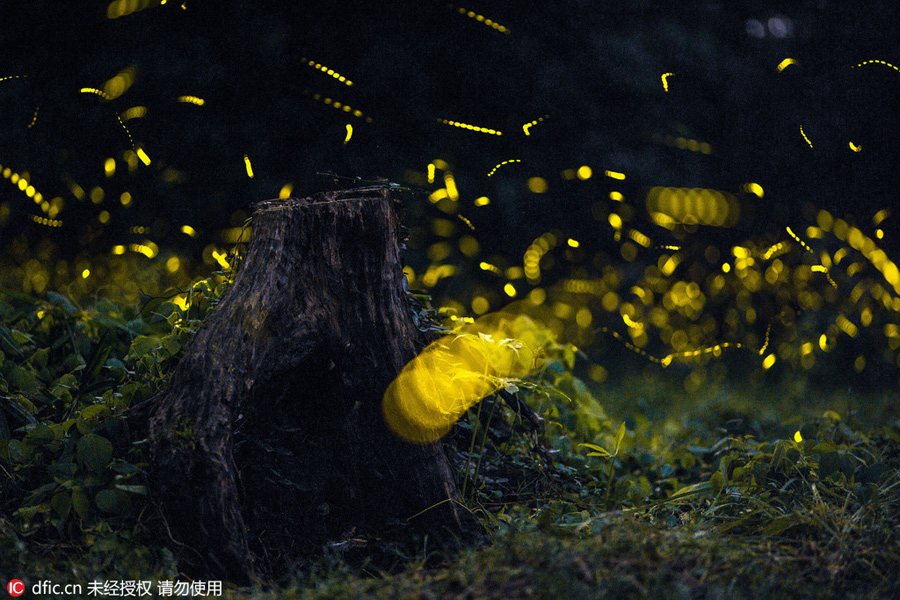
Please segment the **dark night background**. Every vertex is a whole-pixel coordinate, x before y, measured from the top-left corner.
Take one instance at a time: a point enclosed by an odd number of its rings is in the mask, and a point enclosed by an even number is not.
[[[0,77],[27,76],[0,81],[0,165],[24,173],[45,198],[63,197],[62,228],[46,228],[34,222],[41,209],[7,180],[0,188],[0,232],[5,284],[28,275],[23,265],[33,254],[50,263],[106,254],[115,245],[146,238],[190,261],[225,228],[243,223],[252,202],[277,196],[286,183],[296,196],[353,182],[317,174],[325,172],[433,189],[423,178],[429,162],[440,159],[449,164],[460,192],[460,213],[472,222],[485,255],[514,266],[533,238],[553,229],[584,241],[586,252],[615,250],[610,228],[591,211],[613,189],[604,169],[628,175],[618,188],[635,209],[633,224],[653,235],[655,243],[714,243],[726,248],[752,237],[770,244],[785,238],[786,225],[801,233],[822,208],[870,233],[875,212],[894,208],[900,183],[895,151],[900,137],[900,82],[896,4],[887,0],[866,2],[806,1],[591,2],[584,0],[552,2],[262,2],[257,0],[132,2],[30,2],[4,6],[0,27]],[[701,227],[688,242],[652,226],[642,206],[651,186],[698,187],[729,191],[741,200],[741,218],[734,228]],[[131,136],[153,161],[128,172],[120,158],[133,144],[115,116],[133,106],[146,106],[146,116],[126,122]],[[80,88],[97,87],[130,66],[135,82],[122,96],[108,102]],[[680,149],[662,141],[669,135],[710,144],[711,154]],[[897,257],[895,215],[881,223],[887,255]],[[588,181],[565,181],[560,172],[588,164],[595,175]],[[102,187],[104,198],[96,203],[72,196],[72,180],[86,190]],[[445,125],[441,118],[503,131],[500,137]],[[307,64],[311,59],[353,80],[349,87]],[[536,176],[549,182],[546,193],[531,193],[526,182]],[[362,112],[361,118],[320,101],[326,96]],[[741,191],[748,181],[762,185],[763,199]],[[104,162],[111,156],[120,162],[114,177],[104,175]],[[481,15],[508,29],[507,34],[459,11]],[[176,101],[185,94],[204,98],[204,107]],[[111,20],[106,13],[118,6],[133,12]],[[200,233],[194,240],[179,231],[187,223]],[[116,200],[127,190],[135,200],[127,208]],[[521,159],[487,177],[498,162]],[[788,56],[797,62],[780,72],[775,68]],[[248,178],[243,156],[251,158],[255,177]],[[474,199],[489,196],[489,206],[474,207]],[[663,90],[661,74],[670,72],[668,93]],[[522,125],[540,120],[525,137]],[[344,144],[347,123],[353,126],[352,138]],[[411,210],[413,220],[431,206]]]

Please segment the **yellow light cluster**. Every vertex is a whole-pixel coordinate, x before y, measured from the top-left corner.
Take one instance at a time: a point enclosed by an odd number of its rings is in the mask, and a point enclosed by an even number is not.
[[[540,269],[540,260],[549,250],[556,246],[557,242],[556,236],[552,233],[546,233],[534,240],[525,252],[523,257],[524,269],[524,273],[529,282],[533,284],[539,283],[541,278]]]
[[[648,193],[646,206],[652,220],[659,225],[671,228],[672,224],[701,225],[731,227],[737,222],[739,215],[739,205],[736,199],[729,193],[709,189],[687,188],[653,187]]]
[[[687,138],[680,136],[664,135],[657,133],[651,134],[651,139],[654,143],[667,145],[666,146],[694,152],[699,152],[705,155],[712,154],[712,149],[709,143]]]
[[[473,11],[460,7],[457,10],[460,14],[473,19],[502,33],[507,34],[511,33],[509,29]]]
[[[872,239],[867,236],[857,227],[849,225],[841,219],[836,219],[831,229],[834,235],[839,239],[849,244],[851,248],[859,252],[881,273],[884,278],[893,288],[896,293],[900,295],[900,270],[895,263],[888,258],[884,251],[877,247]]]
[[[492,129],[473,125],[451,120],[442,119],[438,119],[438,121],[444,124],[481,133],[482,133],[500,136],[502,132]]]
[[[422,281],[426,288],[430,288],[437,284],[443,278],[454,276],[458,272],[458,268],[453,265],[448,265],[430,265],[422,277]]]
[[[342,83],[348,86],[352,86],[353,82],[349,80],[344,76],[333,70],[317,62],[304,58],[299,59],[309,66],[330,76]]]

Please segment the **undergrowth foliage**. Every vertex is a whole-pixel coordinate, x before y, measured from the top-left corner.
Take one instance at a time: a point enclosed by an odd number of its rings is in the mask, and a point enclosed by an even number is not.
[[[17,536],[36,544],[77,544],[89,548],[107,538],[131,539],[142,531],[140,516],[146,507],[145,464],[140,442],[131,435],[123,412],[148,398],[163,385],[199,324],[226,289],[230,279],[219,274],[190,286],[188,304],[157,298],[140,307],[121,307],[103,298],[84,306],[51,291],[45,300],[3,289],[0,298],[0,475],[5,481],[0,490],[0,518],[11,520]]]
[[[603,400],[578,375],[587,357],[571,344],[561,344],[546,330],[538,353],[545,358],[540,369],[528,377],[504,379],[499,391],[474,406],[444,441],[466,506],[500,540],[523,533],[585,544],[608,529],[611,514],[658,529],[686,531],[725,540],[770,540],[784,554],[807,557],[808,578],[840,590],[854,581],[865,581],[879,589],[897,587],[890,570],[900,559],[895,533],[900,525],[900,421],[867,432],[835,410],[785,423],[748,414],[708,411],[700,420],[673,416],[653,420],[639,410],[621,419],[610,418]],[[130,433],[123,412],[148,398],[164,384],[188,342],[230,284],[232,275],[221,273],[192,285],[182,297],[152,300],[141,308],[119,306],[103,298],[83,305],[51,292],[45,300],[5,290],[0,297],[0,529],[4,541],[0,555],[28,570],[26,556],[43,548],[68,548],[69,557],[138,548],[150,566],[92,562],[93,568],[175,573],[176,557],[167,549],[144,546],[149,510],[142,443]],[[447,311],[434,311],[421,296],[414,310],[421,329],[453,332]]]

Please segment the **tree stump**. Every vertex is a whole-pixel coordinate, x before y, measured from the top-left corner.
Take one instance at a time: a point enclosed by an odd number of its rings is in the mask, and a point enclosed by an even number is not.
[[[253,572],[263,556],[299,558],[357,527],[377,526],[418,515],[415,520],[453,528],[461,524],[454,501],[458,492],[440,443],[410,444],[395,437],[383,422],[381,402],[388,385],[423,346],[422,334],[415,326],[403,280],[399,241],[399,220],[388,188],[371,187],[320,194],[311,198],[262,201],[254,207],[251,242],[234,282],[196,335],[165,388],[154,398],[148,438],[152,495],[159,501],[172,537],[197,551],[207,569],[238,581]]]

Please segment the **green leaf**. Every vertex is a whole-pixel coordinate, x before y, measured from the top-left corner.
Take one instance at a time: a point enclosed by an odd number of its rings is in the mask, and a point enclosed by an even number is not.
[[[70,316],[77,312],[78,310],[67,298],[57,293],[48,290],[47,295],[48,301],[52,304],[60,307],[67,316]]]
[[[98,492],[95,497],[95,502],[98,508],[101,512],[117,514],[126,514],[130,509],[131,502],[127,493],[118,489],[103,489]]]
[[[684,487],[680,489],[669,497],[670,500],[683,498],[686,497],[706,494],[710,492],[710,482],[706,481]]]
[[[72,494],[72,507],[82,520],[87,520],[90,515],[90,498],[84,490],[74,490]]]
[[[8,452],[10,461],[18,463],[25,463],[29,458],[33,451],[33,448],[25,445],[22,441],[13,439],[8,442]]]
[[[37,446],[47,445],[55,439],[55,434],[51,428],[43,424],[39,424],[29,431],[24,438],[27,443]]]
[[[14,365],[9,373],[8,380],[12,387],[23,392],[31,392],[38,390],[38,383],[34,371],[30,368],[27,369],[17,365]]]
[[[11,336],[18,346],[22,346],[34,343],[33,342],[33,337],[27,333],[14,329],[10,330]]]
[[[29,359],[31,363],[37,367],[42,369],[47,366],[48,360],[49,352],[47,348],[42,348],[35,351]]]
[[[150,336],[138,335],[132,342],[125,360],[136,360],[148,355],[155,349],[159,347],[160,343],[158,339]]]
[[[109,414],[111,409],[104,404],[94,404],[88,406],[81,411],[81,418],[87,421],[96,420]]]
[[[85,467],[94,472],[98,473],[105,469],[111,461],[113,449],[112,444],[105,438],[97,434],[91,433],[82,438],[77,445],[77,455],[78,459]]]
[[[51,505],[59,517],[64,520],[66,520],[72,507],[72,495],[67,491],[63,491],[54,495],[51,501]]]
[[[618,429],[616,436],[615,443],[615,450],[614,454],[617,455],[621,444],[625,436],[626,432],[626,425],[624,420]]]
[[[587,454],[587,456],[594,456],[611,457],[612,455],[604,448],[600,446],[592,444],[586,443],[579,444],[580,448],[581,446],[593,451]]]
[[[798,515],[792,514],[778,516],[768,524],[763,531],[763,534],[767,536],[774,536],[782,533],[792,527],[803,524],[802,520]]]
[[[146,486],[140,485],[117,485],[116,488],[120,490],[134,494],[145,495],[147,494],[147,490]]]
[[[163,349],[167,352],[169,356],[175,356],[181,349],[181,345],[179,341],[173,336],[166,336],[160,340]]]
[[[716,471],[711,477],[709,482],[710,484],[710,490],[713,494],[717,494],[725,485],[725,478],[724,474],[720,471]]]

